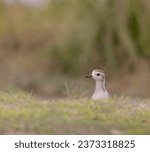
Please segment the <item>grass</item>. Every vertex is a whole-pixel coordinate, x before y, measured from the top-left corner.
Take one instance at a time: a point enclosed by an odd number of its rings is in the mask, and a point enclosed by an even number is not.
[[[114,97],[107,100],[98,101],[94,101],[87,99],[71,99],[43,100],[35,98],[31,94],[27,94],[23,92],[13,92],[15,93],[0,92],[0,134],[150,134],[150,99],[135,99],[120,97]]]

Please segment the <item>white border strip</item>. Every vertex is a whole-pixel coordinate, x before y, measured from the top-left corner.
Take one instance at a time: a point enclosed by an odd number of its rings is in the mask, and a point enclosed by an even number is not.
[[[150,152],[150,135],[0,135],[0,151],[3,152],[61,152],[92,152],[140,152],[144,151],[145,152]]]

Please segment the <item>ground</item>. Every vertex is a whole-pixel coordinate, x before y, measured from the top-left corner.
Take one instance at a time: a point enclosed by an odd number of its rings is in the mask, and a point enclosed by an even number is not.
[[[33,97],[33,95],[22,92],[0,92],[0,134],[63,134],[150,134],[150,99],[134,99],[127,97],[113,97],[107,100],[95,101],[84,98],[68,99],[70,98],[64,99],[45,100]]]

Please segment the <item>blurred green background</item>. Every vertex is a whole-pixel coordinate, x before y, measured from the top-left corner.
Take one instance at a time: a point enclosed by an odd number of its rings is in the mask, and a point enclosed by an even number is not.
[[[150,42],[150,0],[114,0],[116,1],[108,0],[35,0],[1,0],[0,3],[0,90],[11,90],[15,91],[20,90],[31,92],[36,96],[52,98],[69,97],[81,97],[90,96],[94,88],[94,81],[84,79],[84,75],[89,74],[93,69],[98,68],[103,69],[106,73],[106,85],[111,95],[122,95],[144,97],[150,97]]]

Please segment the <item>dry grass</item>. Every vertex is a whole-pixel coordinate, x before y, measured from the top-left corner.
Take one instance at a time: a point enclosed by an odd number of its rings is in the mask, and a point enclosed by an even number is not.
[[[83,98],[75,99],[43,100],[35,99],[30,95],[22,92],[14,93],[10,93],[0,92],[0,133],[3,134],[150,134],[150,123],[149,119],[150,115],[150,99],[135,99],[122,97],[118,98],[116,97],[106,100],[98,101],[94,101],[87,99]]]

